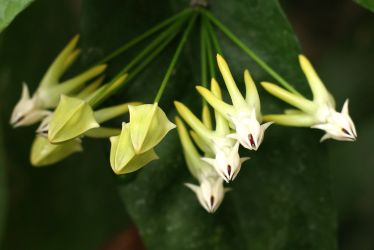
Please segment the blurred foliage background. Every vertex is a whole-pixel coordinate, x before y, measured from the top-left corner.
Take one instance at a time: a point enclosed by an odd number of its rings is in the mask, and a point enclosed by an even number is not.
[[[362,1],[366,9],[349,0],[281,0],[281,5],[299,41],[301,51],[309,57],[340,106],[347,96],[350,100],[350,112],[357,126],[359,139],[356,143],[327,142],[321,145],[316,144],[321,134],[275,127],[272,133],[284,133],[283,137],[275,135],[271,138],[281,147],[293,146],[284,154],[265,143],[262,155],[254,159],[253,171],[245,170],[244,175],[234,186],[233,194],[228,195],[218,213],[212,216],[201,209],[194,197],[181,184],[189,179],[178,147],[172,150],[173,157],[168,158],[171,148],[166,145],[180,145],[176,136],[168,137],[159,150],[164,160],[147,167],[140,173],[118,178],[111,171],[107,158],[109,151],[108,141],[85,140],[85,153],[75,155],[52,167],[36,169],[29,166],[28,159],[30,146],[34,135],[33,128],[12,129],[8,124],[11,110],[19,97],[22,81],[26,80],[34,89],[44,71],[56,54],[73,35],[80,32],[82,36],[81,45],[84,50],[83,56],[76,68],[77,71],[99,58],[142,30],[187,5],[189,1],[166,1],[162,4],[149,1],[37,0],[24,10],[0,36],[0,249],[143,249],[144,244],[150,249],[178,249],[195,249],[263,249],[334,249],[337,241],[337,249],[358,250],[374,249],[374,155],[371,151],[374,147],[374,88],[373,84],[374,50],[374,21],[371,1]],[[256,50],[304,91],[308,90],[295,62],[288,66],[299,49],[275,0],[260,1],[228,1],[211,1],[213,11],[238,34],[242,34]],[[123,94],[116,95],[109,103],[136,96],[145,101],[151,101],[169,59],[172,48],[160,58],[158,63],[147,71]],[[193,100],[194,96],[183,96],[181,92],[192,91],[192,84],[198,80],[198,68],[193,66],[194,58],[186,52],[177,75],[184,79],[182,88],[176,80],[171,81],[167,90],[175,94],[164,98],[165,109],[172,110],[170,103],[173,99]],[[233,50],[228,42],[223,40],[222,45],[226,47],[237,76],[248,63],[258,80],[266,77],[252,62]],[[248,7],[244,16],[229,16],[243,6]],[[126,56],[113,62],[112,72],[117,71]],[[294,169],[291,165],[299,162],[308,170]],[[270,39],[278,39],[284,44],[272,44]],[[269,155],[276,160],[263,162]],[[265,50],[271,50],[275,56],[268,56]],[[192,42],[187,51],[196,50]],[[287,136],[297,137],[288,142]],[[260,166],[273,163],[274,167]],[[204,222],[203,226],[196,225],[198,221]],[[211,229],[217,230],[208,236]]]

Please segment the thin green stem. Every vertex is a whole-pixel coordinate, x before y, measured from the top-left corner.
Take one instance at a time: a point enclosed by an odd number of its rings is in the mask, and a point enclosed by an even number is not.
[[[164,50],[166,46],[170,44],[170,43],[175,37],[179,32],[179,30],[172,34],[174,35],[169,37],[158,47],[139,65],[132,71],[131,71],[127,80],[129,81],[130,80],[137,76],[146,66],[150,63]]]
[[[150,53],[158,47],[163,41],[169,37],[174,37],[183,22],[184,22],[185,18],[182,18],[178,20],[178,21],[165,31],[163,32],[155,39],[142,51],[122,69],[118,75],[121,75],[131,70],[135,65],[141,61]]]
[[[207,22],[207,27],[209,32],[208,32],[213,43],[214,48],[216,52],[217,53],[221,55],[223,55],[221,48],[219,44],[219,43],[216,32],[213,28],[209,20]]]
[[[143,60],[141,64],[140,64],[131,71],[125,81],[125,82],[129,82],[130,81],[134,78],[140,73],[141,73],[143,69],[151,63],[165,48],[175,37],[179,32],[179,30],[176,30],[176,31],[173,35],[166,38],[166,40],[161,43],[156,49]],[[95,104],[95,106],[97,106],[104,101],[115,92],[119,89],[116,88],[115,89],[111,89],[111,91],[106,91],[104,90],[102,95],[98,98],[94,100]],[[119,74],[113,79],[115,79],[121,76],[123,74]],[[121,85],[117,88],[119,88],[124,85]],[[109,84],[107,88],[108,90],[109,88]],[[114,82],[114,80],[111,81]]]
[[[100,60],[97,64],[100,64],[105,63],[123,53],[132,47],[143,41],[145,39],[177,20],[187,14],[191,12],[191,9],[185,9],[179,13],[165,20],[151,28],[142,34],[138,36],[126,43],[104,58]]]
[[[200,46],[201,72],[201,82],[202,86],[206,87],[207,85],[207,60],[206,41],[205,43],[206,37],[206,30],[204,25],[203,20],[201,20],[200,31]]]
[[[186,29],[185,30],[182,36],[180,43],[179,43],[175,53],[169,66],[162,82],[159,89],[155,99],[154,102],[157,103],[159,102],[162,96],[162,95],[174,68],[178,60],[180,54],[186,42],[194,24],[197,16],[197,12],[195,12],[191,18]]]
[[[205,33],[205,41],[207,49],[207,53],[209,62],[209,66],[210,76],[211,78],[215,78],[216,75],[215,70],[215,65],[214,60],[215,56],[213,53],[212,46],[212,42],[208,33],[208,26],[207,28],[208,21],[206,17],[204,15],[203,17],[203,25],[206,32]]]
[[[215,17],[212,14],[205,10],[201,10],[203,14],[207,16],[226,36],[240,48],[248,55],[260,66],[267,72],[283,86],[291,92],[300,96],[302,95],[290,84],[282,77],[276,72],[253,51],[249,48],[237,37],[222,23]]]

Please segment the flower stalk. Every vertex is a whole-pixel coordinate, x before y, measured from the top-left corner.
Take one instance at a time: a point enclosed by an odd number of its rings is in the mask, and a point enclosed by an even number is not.
[[[215,24],[226,36],[240,48],[249,56],[262,68],[267,72],[283,86],[291,92],[297,95],[301,96],[301,94],[290,84],[281,76],[275,71],[264,61],[252,50],[247,46],[236,36],[220,21],[213,15],[208,11],[203,9],[201,11],[205,16],[209,18],[211,22]]]

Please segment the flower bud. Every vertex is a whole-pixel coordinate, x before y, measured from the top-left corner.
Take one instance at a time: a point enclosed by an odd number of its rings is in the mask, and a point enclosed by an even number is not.
[[[206,211],[210,213],[214,213],[218,208],[222,202],[224,195],[224,193],[228,190],[224,188],[222,179],[212,167],[202,159],[195,147],[183,122],[178,118],[176,118],[177,129],[182,146],[187,166],[191,174],[199,181],[200,185],[197,185],[188,183],[184,184],[193,191],[194,191],[200,203]]]
[[[202,157],[202,159],[214,167],[218,174],[227,182],[232,181],[235,179],[241,168],[242,163],[249,159],[249,157],[240,158],[238,151],[239,147],[239,142],[237,142],[233,145],[227,141],[222,141],[222,143],[216,142],[214,146],[215,158]]]
[[[34,140],[31,150],[30,157],[31,164],[36,167],[40,167],[50,165],[58,162],[77,152],[81,152],[83,149],[81,143],[79,139],[75,139],[65,143],[57,145],[51,144],[46,137],[37,135]]]
[[[95,119],[95,117],[92,108],[84,101],[77,98],[70,97],[62,95],[60,102],[53,114],[50,122],[48,134],[48,140],[53,144],[65,142],[80,136],[84,133],[90,129],[99,127],[100,126]]]
[[[225,189],[223,185],[223,180],[219,177],[210,177],[205,179],[201,182],[199,186],[194,184],[186,183],[185,185],[193,191],[196,195],[201,205],[206,211],[210,213],[214,213],[223,201],[224,195],[229,189]]]
[[[232,101],[232,105],[225,103],[220,96],[215,93],[220,92],[220,88],[215,79],[212,79],[211,86],[211,91],[203,87],[199,86],[196,87],[197,90],[210,105],[229,121],[230,126],[234,128],[234,133],[229,136],[232,138],[238,140],[243,147],[252,150],[257,150],[263,140],[265,131],[272,123],[261,124],[262,120],[262,116],[260,106],[260,101],[256,86],[251,77],[248,70],[245,69],[244,76],[246,91],[246,95],[244,98],[234,80],[227,63],[222,56],[217,55],[217,60],[219,67]]]
[[[145,152],[140,154],[136,154],[130,136],[130,128],[129,124],[122,123],[122,130],[120,136],[115,136],[110,138],[111,145],[110,158],[110,163],[113,170],[116,174],[124,174],[136,171],[155,159],[158,159],[158,157],[153,149],[151,149]]]
[[[157,103],[152,104],[146,104],[135,106],[129,106],[130,120],[129,127],[132,144],[136,153],[139,154],[148,151],[157,145],[166,135],[171,129],[175,128],[175,125],[169,121],[165,113],[159,108]]]

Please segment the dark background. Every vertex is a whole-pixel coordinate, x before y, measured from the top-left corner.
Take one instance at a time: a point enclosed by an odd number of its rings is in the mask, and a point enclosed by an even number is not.
[[[301,44],[303,53],[310,58],[322,78],[336,98],[339,108],[347,96],[350,98],[350,111],[358,130],[358,142],[352,143],[326,142],[329,156],[325,166],[331,169],[335,204],[338,210],[339,224],[337,233],[339,249],[346,250],[367,250],[374,249],[374,118],[373,78],[374,62],[374,23],[373,13],[348,0],[283,0],[281,3]],[[84,150],[91,153],[77,155],[67,159],[63,169],[56,166],[41,171],[23,166],[19,162],[26,161],[28,156],[28,147],[16,149],[4,144],[6,154],[11,154],[9,158],[19,160],[6,165],[8,196],[8,213],[3,240],[0,249],[63,249],[64,243],[59,247],[54,244],[68,238],[69,245],[80,245],[80,249],[142,249],[136,229],[130,221],[115,188],[116,182],[110,168],[101,168],[107,162],[101,153],[107,145],[103,143],[102,147],[95,147],[87,143]],[[8,45],[0,35],[0,66],[2,70],[0,81],[7,80],[7,69],[19,67],[19,71],[26,75],[33,75],[28,69],[28,64],[41,65],[38,71],[42,72],[61,43],[79,30],[79,25],[84,25],[84,20],[80,20],[80,1],[57,1],[52,5],[45,0],[33,3],[27,10],[22,13],[4,34],[19,38],[19,42],[12,45],[14,49],[4,50]],[[23,140],[25,144],[30,144],[33,136],[31,128],[12,130],[7,123],[9,111],[18,99],[18,95],[14,95],[5,102],[0,99],[0,107],[6,111],[1,113],[2,119],[1,130],[5,141],[10,139]],[[50,46],[36,47],[27,51],[29,61],[18,62],[25,57],[21,48],[17,54],[17,47],[27,43],[28,39],[39,40],[42,45],[47,38]],[[44,15],[45,23],[31,17],[35,14]],[[63,21],[58,17],[61,12],[70,13]],[[0,84],[1,94],[11,90]],[[42,25],[47,25],[43,32],[37,28]],[[55,30],[56,24],[64,29]],[[1,58],[8,58],[13,56],[4,63]],[[31,27],[26,22],[33,19]],[[90,154],[99,156],[92,160]],[[55,185],[49,185],[52,179]]]

